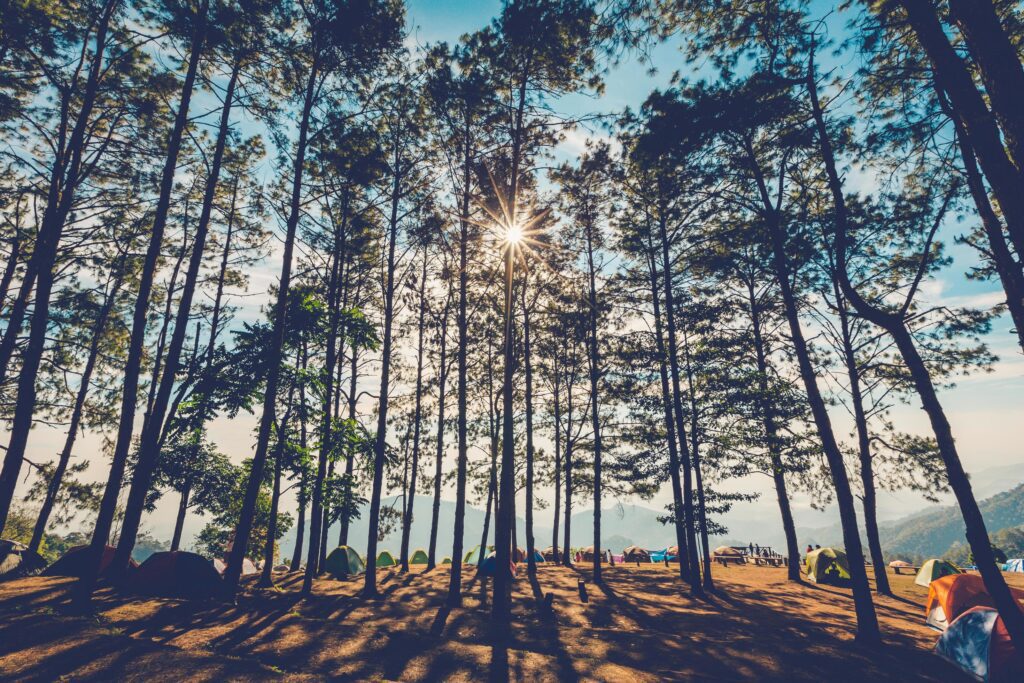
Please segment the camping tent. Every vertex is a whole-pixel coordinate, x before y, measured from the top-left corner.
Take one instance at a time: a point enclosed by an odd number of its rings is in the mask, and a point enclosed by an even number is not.
[[[675,561],[677,557],[675,553],[670,552],[670,548],[665,550],[655,551],[656,550],[649,551],[651,560],[652,562],[659,563],[667,561]]]
[[[1019,559],[1009,559],[1004,567],[1004,571],[1018,573],[1024,573],[1024,559],[1017,558]]]
[[[985,607],[973,607],[959,616],[940,637],[935,647],[936,653],[981,681],[1024,681],[1024,658],[1018,654],[998,613],[993,609]]]
[[[385,550],[378,555],[376,561],[376,567],[387,567],[394,566],[398,563],[390,552]]]
[[[850,577],[848,560],[844,551],[832,548],[819,548],[807,554],[806,563],[806,571],[809,581],[816,583],[825,583],[836,584],[848,581]]]
[[[958,567],[947,561],[939,559],[930,559],[923,563],[914,581],[915,584],[924,587],[928,587],[930,583],[936,579],[950,575],[964,573]]]
[[[552,546],[550,546],[541,553],[544,557],[545,561],[552,562],[560,562],[562,553],[559,549]]]
[[[594,555],[595,551],[594,546],[587,546],[580,550],[580,562],[592,563],[594,560]],[[602,563],[608,560],[602,551],[601,558]]]
[[[444,557],[441,563],[443,565],[451,565],[452,561],[450,557]]]
[[[427,553],[422,549],[417,549],[412,555],[409,561],[410,564],[417,565],[423,565],[428,564],[429,559]]]
[[[212,562],[197,554],[183,551],[154,552],[129,578],[128,588],[134,592],[167,597],[198,598],[215,596],[223,585],[221,579]]]
[[[0,581],[4,581],[38,574],[46,565],[46,560],[23,544],[15,541],[0,539]]]
[[[911,567],[912,565],[908,562],[900,560],[895,560],[890,562],[888,566],[891,568]]]
[[[980,576],[976,574],[954,574],[937,579],[930,584],[926,604],[926,624],[940,631],[945,631],[950,623],[969,609],[976,606],[995,607],[992,599],[988,594]],[[1017,600],[1024,600],[1024,589],[1009,588]]]
[[[494,546],[487,546],[485,553],[481,553],[481,546],[478,545],[474,547],[465,554],[463,559],[463,563],[470,564],[480,564],[482,560],[486,557],[486,555],[494,550]]]
[[[324,564],[323,569],[337,579],[342,579],[352,576],[365,573],[365,566],[359,554],[349,546],[337,546],[327,557]]]
[[[651,562],[651,553],[637,546],[628,546],[623,551],[623,557],[625,562]]]
[[[513,561],[517,563],[524,562],[526,561],[527,555],[526,551],[522,548],[517,547],[513,554]]]
[[[259,570],[250,558],[243,558],[241,576],[245,576],[259,573]],[[227,567],[227,562],[216,557],[212,562],[214,568],[219,574],[223,574]],[[283,570],[287,572],[287,567]]]
[[[743,557],[744,553],[741,551],[735,548],[727,546],[721,546],[714,549],[712,553],[712,557]]]
[[[48,576],[69,576],[81,578],[85,570],[88,545],[82,545],[71,548],[60,558],[46,568],[42,573]],[[100,561],[99,576],[103,577],[113,560],[116,549],[109,545],[104,547]],[[133,569],[139,566],[134,560],[129,560],[129,566]]]
[[[494,576],[497,565],[495,556],[491,554],[479,565],[477,571],[480,576]],[[517,567],[515,563],[509,562],[509,578],[515,578],[517,571]]]

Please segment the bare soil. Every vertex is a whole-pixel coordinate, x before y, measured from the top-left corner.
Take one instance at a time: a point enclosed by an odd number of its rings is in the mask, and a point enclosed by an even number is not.
[[[747,566],[714,569],[717,591],[704,601],[689,597],[672,568],[651,564],[605,567],[603,585],[592,583],[589,570],[541,565],[533,582],[522,573],[515,583],[513,624],[507,634],[490,626],[488,585],[466,566],[466,596],[461,607],[445,607],[449,567],[403,574],[394,569],[378,570],[382,597],[370,600],[359,597],[362,581],[317,580],[312,598],[300,598],[301,574],[279,574],[277,590],[257,590],[250,582],[234,606],[216,601],[193,602],[124,595],[105,588],[97,594],[93,616],[74,616],[68,606],[72,579],[40,577],[0,583],[0,679],[17,681],[86,680],[217,680],[310,679],[431,681],[444,680],[553,680],[652,681],[668,680],[963,681],[971,680],[930,652],[938,635],[923,624],[926,589],[913,585],[913,576],[890,576],[897,597],[875,599],[886,644],[874,650],[855,644],[853,607],[849,589],[787,582],[784,569]],[[582,601],[577,580],[586,580],[587,602]],[[1024,588],[1024,575],[1009,575],[1012,584]],[[544,609],[544,594],[553,594],[552,611]]]

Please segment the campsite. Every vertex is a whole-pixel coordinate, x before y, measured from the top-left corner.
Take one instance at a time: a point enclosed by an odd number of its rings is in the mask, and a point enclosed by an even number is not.
[[[303,680],[831,681],[835,680],[1024,682],[1024,0],[0,0],[0,681]]]
[[[98,593],[96,619],[65,615],[72,583],[66,578],[40,576],[0,584],[0,667],[12,680],[94,679],[169,676],[193,680],[262,679],[507,680],[847,680],[852,667],[861,681],[970,681],[969,677],[931,653],[939,634],[925,624],[926,591],[908,575],[893,575],[894,597],[877,599],[885,644],[881,649],[863,648],[852,641],[853,615],[849,589],[826,584],[788,583],[783,570],[750,564],[728,566],[715,574],[720,590],[702,601],[683,594],[671,580],[672,568],[650,562],[605,567],[605,585],[594,586],[588,567],[537,566],[536,588],[553,596],[551,615],[545,614],[534,593],[535,583],[524,576],[513,583],[513,630],[498,637],[488,627],[486,579],[472,580],[462,607],[452,609],[443,604],[448,571],[413,568],[407,575],[392,567],[381,573],[382,598],[368,601],[358,597],[359,582],[318,578],[313,599],[300,598],[301,574],[283,573],[274,591],[259,590],[248,580],[237,605],[124,595],[109,591]],[[589,581],[589,602],[581,602],[576,582]],[[1009,580],[1024,595],[1023,573]]]

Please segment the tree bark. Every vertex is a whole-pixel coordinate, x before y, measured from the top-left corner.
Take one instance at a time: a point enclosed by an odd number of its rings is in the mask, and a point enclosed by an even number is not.
[[[428,571],[436,566],[436,546],[439,518],[444,448],[446,384],[448,369],[447,344],[447,331],[450,299],[447,299],[442,317],[439,336],[440,346],[440,351],[438,385],[438,419],[435,469],[432,512],[430,539],[428,549]],[[461,558],[454,557],[451,562],[461,562]]]
[[[92,375],[98,359],[100,343],[106,330],[106,326],[124,278],[123,256],[115,267],[116,271],[114,279],[93,327],[87,359],[83,370],[64,445],[61,451],[53,476],[48,484],[47,489],[33,532],[29,547],[33,552],[37,552],[41,544],[66,471],[71,459],[73,449],[81,424]]]
[[[808,89],[821,153],[835,212],[835,238],[836,270],[843,293],[860,316],[885,330],[893,339],[910,373],[924,409],[929,418],[950,484],[962,513],[966,529],[966,536],[987,591],[991,596],[1012,640],[1017,643],[1024,643],[1024,613],[1011,593],[1003,575],[996,563],[984,520],[961,462],[949,424],[926,365],[919,353],[902,311],[893,312],[877,308],[861,297],[849,279],[847,267],[848,223],[847,209],[831,143],[818,97],[812,56],[808,72]],[[851,568],[856,560],[851,559]]]
[[[148,424],[141,436],[137,463],[133,473],[131,486],[125,508],[125,514],[114,563],[114,575],[127,570],[145,504],[160,453],[160,438],[180,363],[194,293],[203,261],[215,195],[230,128],[230,116],[235,88],[241,65],[236,61],[229,76],[210,173],[208,178],[186,278],[184,283],[163,373]]]
[[[271,348],[267,349],[268,371],[263,406],[252,472],[248,481],[230,558],[224,576],[227,592],[233,597],[236,592],[245,552],[254,521],[257,501],[261,480],[260,474],[267,461],[271,428],[274,421],[275,405],[283,355],[288,298],[290,287],[292,259],[297,228],[301,213],[301,195],[310,121],[318,79],[318,62],[314,60],[307,80],[296,148],[289,211],[277,300],[275,306]],[[311,533],[311,546],[318,535]],[[307,580],[311,583],[307,567]],[[304,581],[304,590],[309,591]]]
[[[534,533],[534,460],[535,454],[533,436],[533,377],[531,356],[530,313],[526,295],[527,291],[528,273],[525,273],[522,291],[523,319],[523,330],[524,340],[523,345],[525,380],[526,449],[526,498],[525,521],[526,547],[528,572],[533,575],[536,571],[535,553],[536,549]]]
[[[413,516],[416,489],[420,444],[422,416],[423,364],[426,305],[427,255],[425,248],[422,255],[422,267],[420,277],[417,354],[417,365],[415,387],[415,400],[413,434],[409,495],[403,514],[401,546],[402,568],[404,572],[409,570],[409,541]]]
[[[136,410],[139,370],[142,358],[153,277],[159,260],[183,134],[188,121],[188,114],[196,76],[206,37],[208,0],[204,0],[199,10],[192,35],[187,69],[181,92],[180,101],[169,140],[150,240],[141,273],[128,350],[117,437],[111,467],[88,552],[87,568],[80,581],[79,598],[83,603],[88,601],[94,588],[102,552],[107,542],[116,511],[129,451],[132,445],[132,435]],[[129,542],[119,545],[113,568],[113,576],[119,579],[127,568],[134,541],[135,530],[131,530]],[[125,537],[125,529],[122,525],[121,539]]]
[[[783,463],[775,415],[769,396],[769,371],[767,351],[763,335],[760,309],[755,294],[752,280],[748,279],[746,283],[748,294],[756,360],[758,370],[759,410],[764,427],[770,466],[785,536],[788,558],[787,569],[788,581],[801,582],[800,570],[801,558],[785,477],[785,468]]]

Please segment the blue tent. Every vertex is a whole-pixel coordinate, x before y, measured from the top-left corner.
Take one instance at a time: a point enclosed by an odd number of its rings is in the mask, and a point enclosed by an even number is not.
[[[495,555],[491,554],[479,564],[477,570],[479,575],[484,576],[494,576],[497,564]],[[509,576],[514,579],[516,575],[516,565],[510,561],[509,570]]]
[[[1004,567],[1004,571],[1009,572],[1020,573],[1024,573],[1024,559],[1018,558],[1008,560]]]
[[[544,557],[540,551],[535,550],[534,555],[534,559],[535,563],[541,563],[546,561]]]
[[[657,563],[666,561],[666,557],[669,562],[676,560],[676,556],[669,553],[667,548],[662,550],[652,550],[648,551],[651,557],[651,562]]]

